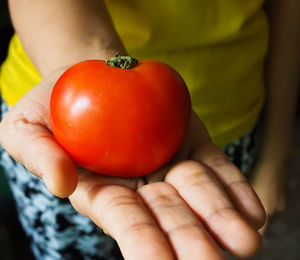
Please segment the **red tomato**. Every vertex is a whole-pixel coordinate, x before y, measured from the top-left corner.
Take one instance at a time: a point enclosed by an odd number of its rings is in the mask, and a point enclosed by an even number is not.
[[[106,175],[126,177],[133,177],[145,175],[152,172],[165,164],[176,153],[182,142],[186,132],[189,121],[191,108],[189,92],[183,80],[175,70],[163,63],[151,60],[140,60],[134,67],[127,69],[109,66],[105,61],[97,60],[88,60],[77,64],[66,70],[56,83],[52,93],[50,105],[50,120],[52,131],[56,140],[73,159],[76,163],[89,170]]]

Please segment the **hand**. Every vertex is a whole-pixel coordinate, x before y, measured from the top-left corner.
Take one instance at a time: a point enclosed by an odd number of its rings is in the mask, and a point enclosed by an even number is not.
[[[253,174],[254,178],[250,182],[260,199],[265,209],[266,213],[266,222],[262,228],[258,231],[262,234],[265,232],[274,214],[281,212],[285,210],[286,198],[287,182],[286,177],[283,173],[286,171],[286,167],[278,167],[273,164],[263,163],[259,163],[255,170]]]
[[[49,99],[55,81],[64,70],[64,68],[50,75],[20,100],[9,112],[0,124],[0,140],[2,145],[14,158],[22,163],[32,173],[42,178],[50,191],[55,195],[62,197],[68,196],[74,208],[91,219],[100,227],[117,240],[123,254],[126,259],[188,259],[224,259],[223,248],[240,257],[248,257],[260,247],[260,237],[257,231],[264,223],[265,213],[257,197],[242,175],[218,147],[211,143],[208,134],[199,119],[193,114],[186,140],[178,153],[169,165],[144,178],[126,179],[103,176],[82,170],[77,175],[77,168],[61,147],[55,141],[50,131],[49,118]]]

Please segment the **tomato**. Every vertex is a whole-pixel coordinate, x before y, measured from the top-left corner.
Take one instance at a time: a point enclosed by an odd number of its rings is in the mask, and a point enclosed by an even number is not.
[[[130,68],[120,68],[119,65],[126,59],[122,56],[121,62],[107,62],[100,60],[92,60],[84,61],[74,65],[64,72],[55,85],[51,96],[50,107],[50,122],[53,135],[57,141],[73,159],[79,165],[89,170],[106,175],[126,177],[142,176],[150,173],[167,163],[180,147],[186,133],[189,121],[191,109],[190,97],[185,82],[176,71],[164,63],[152,60],[140,60]]]

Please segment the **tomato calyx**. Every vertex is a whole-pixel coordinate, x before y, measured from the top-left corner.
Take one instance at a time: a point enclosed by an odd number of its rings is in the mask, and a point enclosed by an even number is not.
[[[138,61],[138,60],[132,57],[128,56],[121,56],[119,52],[117,52],[117,54],[113,57],[107,60],[106,63],[108,65],[112,67],[120,68],[124,69],[128,69],[132,68],[137,65]]]

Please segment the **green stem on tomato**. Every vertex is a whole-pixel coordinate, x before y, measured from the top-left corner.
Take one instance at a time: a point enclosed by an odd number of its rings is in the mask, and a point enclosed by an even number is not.
[[[137,65],[138,61],[138,60],[129,56],[120,56],[120,55],[119,51],[115,56],[107,60],[106,63],[107,64],[112,67],[115,67],[124,69],[128,69],[132,68]]]

